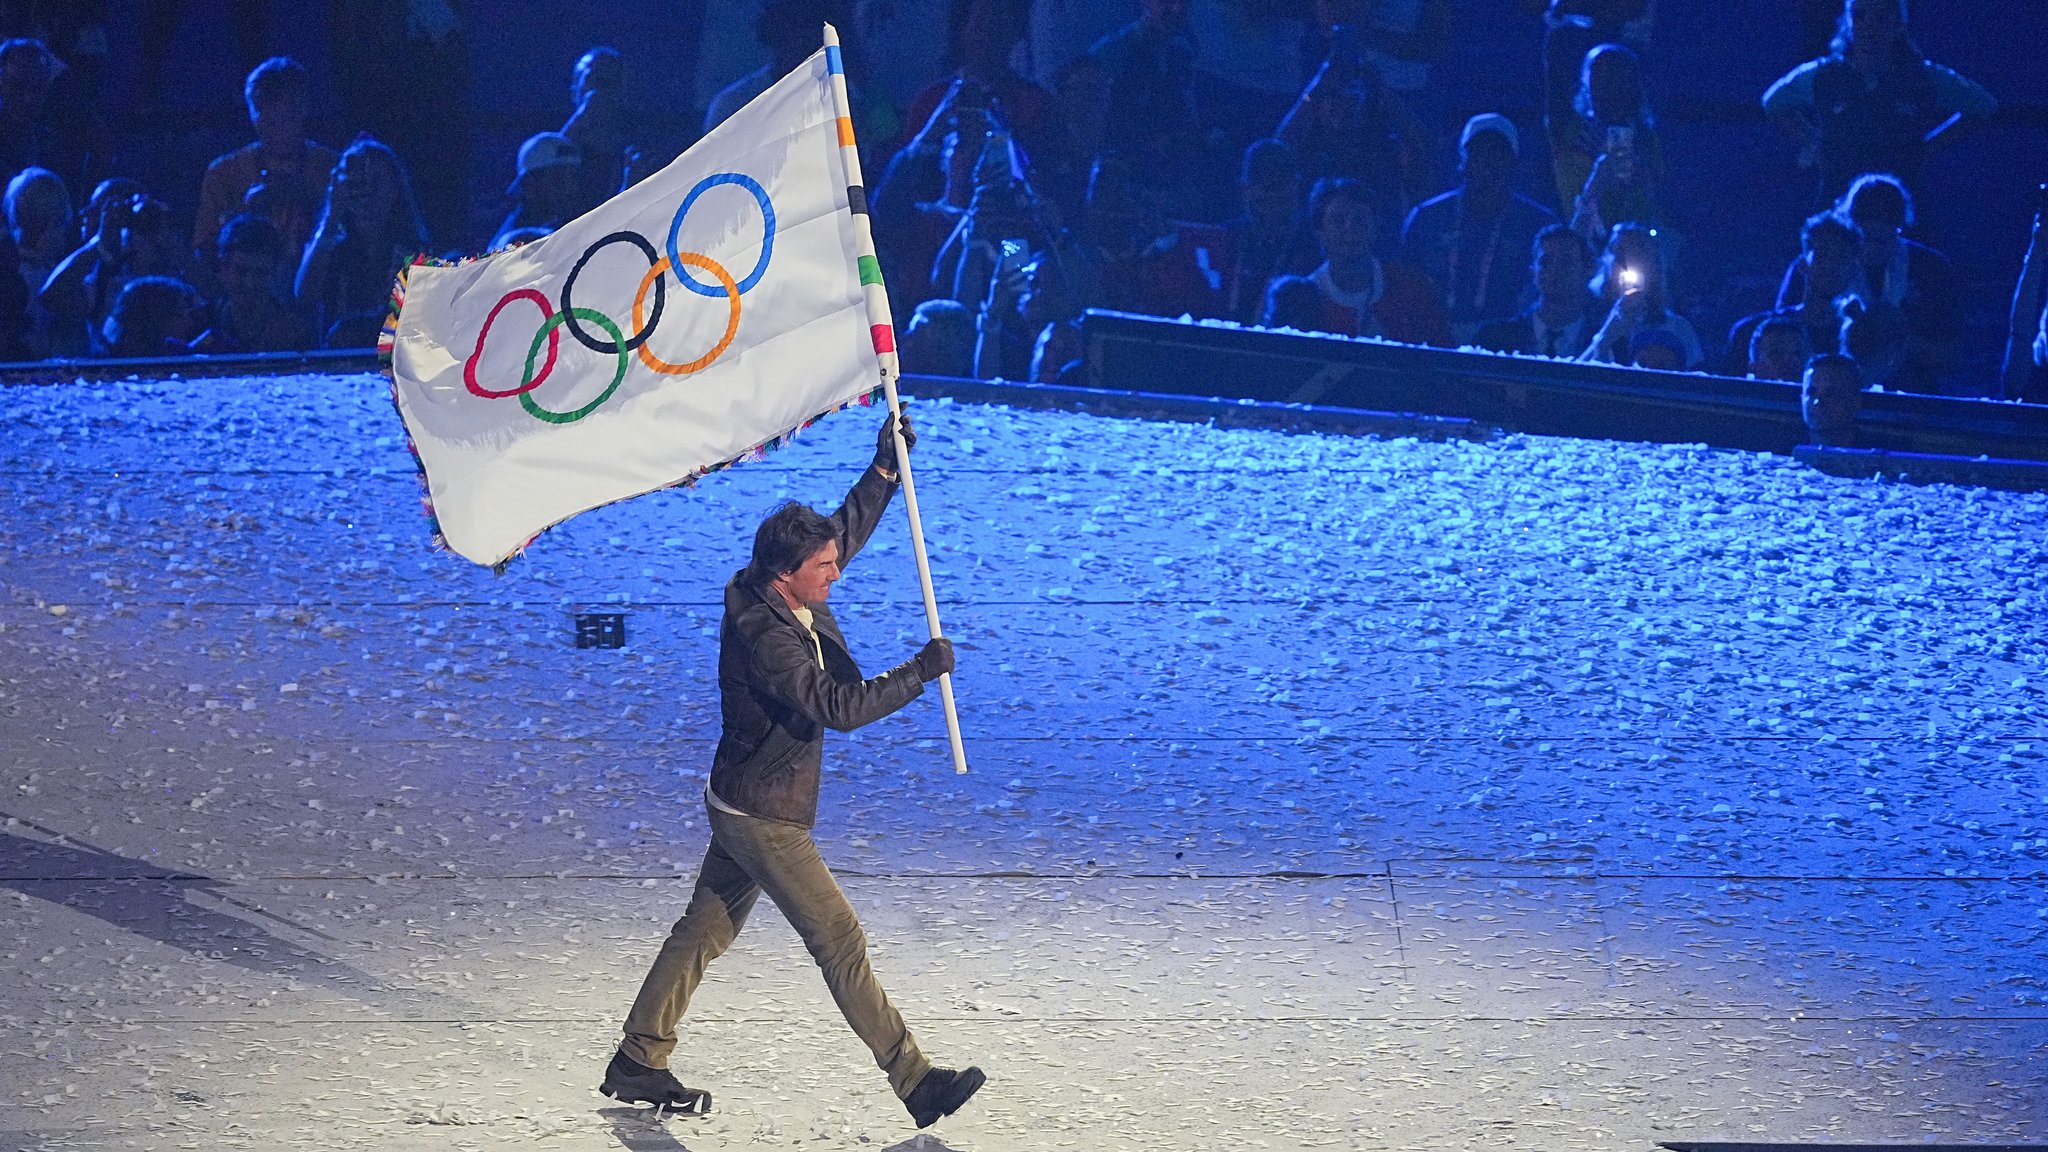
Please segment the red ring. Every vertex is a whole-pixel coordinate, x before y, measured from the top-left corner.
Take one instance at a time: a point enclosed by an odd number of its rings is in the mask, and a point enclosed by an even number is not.
[[[464,363],[464,380],[469,391],[478,397],[492,399],[512,397],[537,388],[549,375],[556,363],[560,334],[559,326],[549,329],[547,359],[539,372],[532,380],[508,390],[494,391],[483,388],[477,381],[476,372],[486,338],[499,312],[511,302],[518,299],[531,299],[542,311],[544,324],[554,316],[554,308],[545,295],[537,289],[528,288],[513,290],[500,299],[489,313],[480,330],[474,351]]]

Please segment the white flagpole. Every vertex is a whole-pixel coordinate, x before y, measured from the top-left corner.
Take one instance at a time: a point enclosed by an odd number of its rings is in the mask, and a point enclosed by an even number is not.
[[[848,194],[854,221],[863,291],[888,406],[896,421],[894,434],[897,466],[911,531],[914,557],[922,591],[930,636],[937,640],[942,634],[934,587],[913,483],[910,454],[900,432],[901,405],[897,389],[900,363],[895,344],[892,316],[876,258],[863,181],[854,136],[838,33],[829,23],[824,26],[824,44],[842,154],[849,184]],[[950,674],[941,676],[939,683],[954,765],[960,775],[968,771]]]

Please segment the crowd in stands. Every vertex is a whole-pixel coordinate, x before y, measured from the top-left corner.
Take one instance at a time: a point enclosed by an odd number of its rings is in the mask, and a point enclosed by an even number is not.
[[[2002,380],[1961,380],[1965,300],[1950,262],[1914,237],[1928,153],[1997,108],[1990,92],[1916,48],[1902,0],[1808,0],[1832,29],[1824,49],[1760,93],[1762,111],[1796,139],[1820,209],[1784,235],[1799,242],[1771,308],[1738,321],[1723,341],[1688,318],[1688,242],[1668,207],[1696,190],[1673,187],[1646,77],[1655,0],[1527,0],[1542,26],[1542,70],[1527,106],[1454,117],[1431,72],[1457,46],[1460,8],[1446,0],[1286,0],[1304,68],[1293,78],[1264,76],[1271,37],[1244,40],[1240,62],[1204,60],[1185,0],[1141,0],[1136,21],[1059,53],[1043,0],[947,0],[943,61],[897,99],[861,68],[864,17],[849,0],[765,0],[754,30],[768,62],[716,93],[702,122],[707,133],[814,51],[823,21],[843,29],[877,236],[910,371],[1060,381],[1081,368],[1080,313],[1103,308],[1648,368],[1904,390],[2048,399],[2048,257],[2039,222],[2013,302]],[[40,33],[0,42],[0,175],[16,277],[0,279],[0,359],[366,347],[374,341],[396,270],[421,252],[494,249],[542,237],[660,166],[625,97],[625,57],[608,46],[586,51],[570,76],[567,119],[532,133],[503,166],[512,176],[494,233],[468,236],[461,208],[470,160],[441,134],[468,99],[459,30],[411,20],[393,43],[336,51],[331,88],[350,93],[375,131],[321,143],[307,129],[316,79],[289,57],[263,58],[264,26],[237,26],[250,140],[168,194],[109,170],[78,86],[106,70],[90,36],[52,16]],[[377,93],[396,68],[427,69],[437,78],[408,115]],[[1550,160],[1542,178],[1521,180],[1532,141]],[[143,62],[142,82],[162,84],[159,60]],[[418,185],[408,162],[434,161]]]

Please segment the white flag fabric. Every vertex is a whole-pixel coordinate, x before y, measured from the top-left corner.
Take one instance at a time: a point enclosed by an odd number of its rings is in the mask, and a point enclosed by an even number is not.
[[[827,53],[819,52],[665,168],[540,241],[459,264],[410,267],[390,339],[394,396],[422,466],[441,537],[452,550],[479,564],[502,564],[543,530],[584,510],[685,481],[786,437],[821,415],[867,398],[879,382],[878,346],[892,341],[886,323],[871,328],[862,277],[880,278],[854,217],[865,196],[850,186],[841,148],[851,130],[835,112]]]

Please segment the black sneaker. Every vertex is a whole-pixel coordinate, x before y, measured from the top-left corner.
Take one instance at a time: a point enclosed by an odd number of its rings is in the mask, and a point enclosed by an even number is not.
[[[958,1071],[933,1067],[919,1082],[904,1104],[920,1129],[930,1126],[941,1118],[952,1114],[964,1105],[985,1082],[986,1076],[977,1066]]]
[[[657,1069],[640,1064],[617,1052],[606,1069],[600,1092],[623,1103],[647,1103],[657,1108],[699,1116],[710,1111],[712,1100],[710,1092],[684,1086],[666,1069]]]

